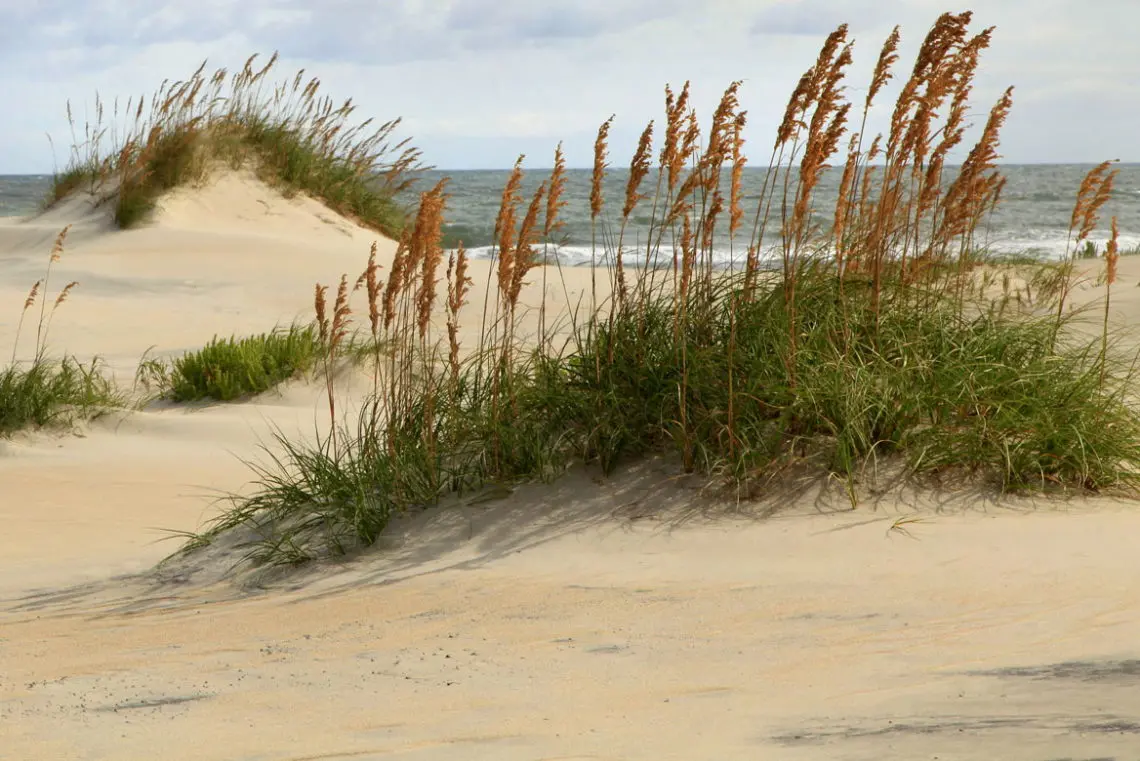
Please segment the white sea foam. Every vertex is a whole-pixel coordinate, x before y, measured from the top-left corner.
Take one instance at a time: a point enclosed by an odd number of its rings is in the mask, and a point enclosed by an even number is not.
[[[1011,255],[1029,255],[1048,260],[1060,259],[1074,251],[1075,246],[1066,230],[1051,229],[1022,231],[987,237],[981,234],[975,242],[976,246],[992,254]],[[613,250],[580,245],[550,246],[546,251],[554,262],[554,256],[564,266],[610,266],[613,262]],[[713,264],[719,267],[742,266],[746,260],[746,250],[742,246],[731,250],[726,247],[714,248],[712,254]],[[645,248],[623,247],[623,262],[628,266],[644,266],[646,259]],[[672,268],[674,261],[674,248],[663,244],[651,258],[655,266]],[[1117,240],[1121,251],[1140,249],[1140,234],[1122,232]],[[773,266],[781,260],[781,251],[777,246],[766,247],[759,258],[765,266]],[[1088,239],[1102,255],[1110,235],[1109,230],[1095,231]],[[468,253],[474,258],[486,259],[493,256],[496,249],[490,245],[469,249]],[[538,248],[538,256],[542,258],[543,250]]]

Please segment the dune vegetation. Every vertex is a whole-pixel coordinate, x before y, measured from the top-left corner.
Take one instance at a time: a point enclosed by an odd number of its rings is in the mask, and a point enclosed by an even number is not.
[[[321,349],[313,326],[293,326],[247,337],[214,338],[201,349],[167,360],[143,359],[135,378],[147,387],[155,389],[160,397],[176,402],[211,400],[227,402],[263,393],[313,368]]]
[[[397,137],[399,118],[375,126],[370,119],[354,124],[355,105],[349,99],[339,106],[321,92],[318,78],[305,78],[304,69],[277,84],[270,81],[278,58],[275,53],[262,68],[254,69],[256,55],[249,58],[241,70],[231,74],[222,68],[207,76],[204,63],[187,80],[166,82],[149,98],[129,99],[123,107],[116,101],[108,107],[97,95],[91,121],[84,123],[81,140],[69,101],[67,108],[73,143],[67,165],[56,174],[44,205],[49,208],[79,189],[88,190],[113,207],[116,224],[125,229],[147,220],[164,191],[204,180],[220,166],[252,168],[264,181],[288,194],[302,191],[362,225],[392,237],[401,234],[406,211],[398,196],[412,185],[423,169],[420,151]]]
[[[97,358],[86,365],[74,357],[52,358],[46,350],[52,318],[79,282],[66,283],[48,306],[52,267],[62,256],[68,228],[58,234],[49,256],[44,277],[33,284],[24,302],[13,341],[12,355],[6,366],[0,369],[0,437],[30,427],[61,426],[97,416],[109,409],[126,406],[127,398],[102,372]],[[37,305],[39,309],[34,350],[31,359],[22,362],[18,354],[20,334],[29,313],[34,315]]]
[[[663,125],[648,124],[633,155],[626,192],[617,209],[603,197],[610,120],[598,131],[590,206],[599,243],[590,300],[553,312],[524,313],[519,297],[525,284],[555,282],[557,266],[543,266],[545,248],[557,241],[566,169],[558,148],[551,174],[530,198],[521,197],[522,158],[502,192],[491,281],[483,295],[479,345],[460,346],[459,309],[471,298],[468,254],[440,246],[448,199],[446,179],[422,195],[414,222],[405,227],[385,281],[373,256],[357,279],[342,275],[334,295],[318,286],[314,306],[323,367],[331,367],[358,326],[372,335],[374,391],[356,419],[337,418],[332,375],[327,376],[333,431],[313,445],[282,436],[255,469],[255,490],[232,498],[222,515],[188,546],[197,547],[236,525],[256,527],[262,539],[251,557],[258,561],[299,562],[372,544],[396,514],[481,488],[556,477],[573,464],[594,464],[606,471],[649,453],[675,455],[680,469],[716,478],[743,497],[759,495],[792,465],[807,465],[833,477],[854,505],[882,461],[902,465],[913,480],[987,483],[1002,491],[1134,491],[1140,471],[1140,420],[1127,394],[1134,365],[1115,350],[1106,300],[1100,336],[1073,329],[1085,316],[1069,308],[1075,280],[1074,256],[1059,264],[986,264],[977,242],[1005,184],[997,164],[1000,130],[1013,104],[1011,88],[993,104],[972,148],[953,172],[946,162],[965,146],[974,74],[993,30],[971,33],[969,13],[942,15],[930,30],[894,105],[887,134],[863,135],[868,114],[897,68],[898,29],[883,43],[871,81],[856,104],[845,99],[844,80],[854,52],[845,25],[835,30],[795,87],[772,145],[766,183],[755,207],[745,209],[740,174],[746,162],[738,82],[730,85],[706,127],[689,107],[690,89],[666,89]],[[1079,189],[1072,217],[1071,252],[1078,252],[1110,199],[1115,172],[1107,162],[1093,169]],[[713,235],[725,230],[748,241],[744,265],[726,270],[713,266]],[[627,266],[626,224],[645,205],[652,209],[651,234],[636,253],[650,266]],[[835,208],[820,208],[814,190],[836,155],[842,165],[841,191]],[[1118,253],[1114,238],[1105,252],[1107,293],[1111,294]],[[356,323],[349,302],[359,288],[367,295],[368,313]],[[441,281],[447,282],[445,302],[435,303]],[[775,250],[778,261],[769,267],[762,254]]]

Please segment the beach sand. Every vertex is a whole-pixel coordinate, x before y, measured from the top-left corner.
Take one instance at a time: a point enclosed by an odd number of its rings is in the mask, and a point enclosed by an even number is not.
[[[181,541],[166,532],[194,530],[217,512],[216,494],[243,490],[273,425],[292,436],[310,436],[328,421],[323,385],[298,382],[253,401],[229,405],[161,406],[100,418],[77,434],[20,434],[0,448],[0,759],[521,759],[1050,759],[1136,758],[1140,742],[1140,508],[1108,499],[1016,500],[968,489],[935,493],[895,488],[853,510],[815,481],[788,488],[755,505],[721,504],[663,460],[651,460],[604,479],[582,467],[551,486],[526,486],[501,500],[435,509],[397,521],[375,548],[348,562],[319,566],[251,588],[223,578],[238,551],[225,545],[152,571]],[[19,308],[62,226],[73,223],[50,292],[72,279],[81,283],[51,323],[50,347],[86,359],[97,353],[127,385],[144,351],[164,355],[198,347],[215,335],[257,333],[310,315],[313,286],[360,274],[375,236],[306,198],[284,199],[243,173],[168,196],[154,224],[128,232],[112,231],[104,211],[77,197],[39,218],[0,223],[0,350],[11,350]],[[1122,259],[1113,320],[1140,319],[1140,259]],[[485,267],[479,267],[466,321],[468,342],[477,332]],[[563,272],[572,300],[589,292],[589,270]],[[24,329],[19,352],[26,357],[35,338],[34,314]],[[562,280],[550,276],[549,304],[565,302]],[[387,265],[395,245],[379,240],[379,260]],[[522,300],[533,308],[542,295],[531,286]],[[1089,286],[1078,298],[1099,299],[1104,289]]]

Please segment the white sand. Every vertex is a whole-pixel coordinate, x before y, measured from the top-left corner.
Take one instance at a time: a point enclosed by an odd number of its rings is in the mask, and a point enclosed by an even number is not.
[[[600,483],[588,472],[574,472],[553,487],[526,487],[503,501],[437,511],[398,522],[375,550],[347,565],[315,569],[258,593],[203,583],[225,569],[225,558],[207,554],[156,577],[144,572],[178,545],[161,530],[193,530],[216,511],[210,494],[242,489],[270,423],[303,436],[324,419],[323,387],[296,384],[253,403],[120,414],[94,423],[82,436],[20,435],[0,449],[0,759],[734,759],[989,759],[1133,758],[1140,747],[1140,509],[1103,500],[996,504],[984,494],[893,494],[850,513],[810,489],[731,516],[654,462]],[[62,225],[75,223],[52,283],[81,282],[50,327],[54,350],[103,357],[125,383],[145,350],[169,353],[200,346],[215,334],[250,333],[309,316],[313,284],[360,273],[374,237],[306,199],[283,200],[248,177],[230,174],[209,187],[172,196],[152,226],[120,233],[79,199],[36,220],[0,224],[0,351],[10,352],[18,310]],[[1114,301],[1118,321],[1140,318],[1140,262],[1128,258]],[[899,515],[918,515],[909,536],[888,529]],[[588,288],[588,271],[567,272],[575,295]],[[35,333],[34,317],[20,348],[25,357]],[[385,264],[394,246],[380,241]]]

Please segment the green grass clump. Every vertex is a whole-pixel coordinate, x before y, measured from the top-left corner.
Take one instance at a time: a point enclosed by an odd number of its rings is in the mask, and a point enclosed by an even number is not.
[[[72,357],[56,361],[40,358],[26,366],[12,365],[0,371],[0,436],[9,435],[22,429],[35,426],[44,427],[73,423],[77,420],[94,418],[110,409],[125,406],[124,398],[101,372],[97,361],[85,365]]]
[[[44,277],[33,284],[23,306],[14,341],[12,357],[7,367],[0,368],[0,436],[6,436],[25,428],[63,425],[96,417],[109,409],[126,407],[126,398],[102,372],[98,359],[85,365],[73,356],[54,361],[46,355],[46,345],[52,317],[78,283],[72,282],[60,290],[49,308],[47,292],[53,264],[61,258],[68,229],[66,227],[57,237],[50,256]],[[21,328],[27,314],[38,302],[41,309],[37,327],[34,357],[28,362],[18,362],[16,356]]]
[[[996,491],[1093,492],[1140,489],[1140,420],[1129,391],[1136,372],[1109,343],[1108,304],[1115,273],[1116,235],[1106,251],[1104,320],[1098,336],[1076,329],[1083,315],[1064,308],[1073,286],[1073,263],[985,263],[974,238],[999,199],[1003,183],[996,164],[999,129],[1013,104],[1008,90],[994,106],[973,150],[951,180],[940,172],[947,152],[961,142],[977,57],[989,44],[989,31],[969,36],[970,13],[942,15],[919,51],[919,65],[903,88],[888,135],[864,150],[857,136],[850,141],[835,209],[824,209],[814,191],[848,124],[841,82],[851,60],[845,25],[831,35],[790,101],[759,197],[740,188],[745,114],[738,107],[736,82],[725,92],[703,142],[688,109],[689,90],[666,91],[665,135],[654,190],[641,190],[651,166],[653,125],[646,129],[635,153],[619,222],[607,225],[603,195],[609,120],[598,131],[590,206],[598,241],[594,256],[612,267],[592,270],[588,304],[568,304],[559,320],[548,323],[544,301],[537,314],[537,336],[522,321],[521,289],[528,280],[547,289],[546,246],[556,239],[565,173],[560,148],[551,174],[528,202],[520,196],[521,158],[504,188],[479,346],[460,348],[458,327],[469,284],[462,245],[446,263],[445,338],[434,318],[447,182],[423,195],[411,235],[403,239],[381,290],[373,257],[357,282],[367,285],[376,384],[355,423],[336,420],[332,374],[326,373],[333,430],[313,443],[293,441],[279,432],[266,464],[254,464],[254,490],[238,497],[191,546],[241,524],[261,532],[253,560],[293,563],[374,543],[394,515],[486,486],[554,478],[576,463],[596,463],[604,472],[647,454],[673,454],[683,470],[722,480],[742,496],[758,495],[790,465],[806,465],[842,484],[843,496],[857,503],[885,457],[916,481],[987,484]],[[316,307],[324,367],[330,367],[348,330],[348,275],[344,275],[330,314],[318,287]],[[1109,163],[1092,170],[1078,194],[1073,251],[1078,251],[1112,191]],[[637,252],[657,267],[626,267],[625,224],[640,203],[652,204],[651,232]],[[739,270],[718,270],[713,251],[718,231],[726,232],[747,256]],[[888,79],[899,37],[888,38],[863,109]],[[760,253],[771,253],[779,266],[765,268]],[[745,218],[754,219],[752,233],[740,235]],[[742,205],[746,197],[758,205],[747,217]],[[943,123],[934,115],[947,99]]]
[[[399,118],[375,126],[370,119],[355,125],[351,120],[356,107],[349,100],[336,107],[328,96],[319,96],[319,79],[303,80],[303,70],[290,79],[272,86],[267,80],[278,58],[275,53],[263,68],[253,69],[254,55],[241,70],[228,76],[224,68],[206,77],[203,64],[188,80],[164,84],[149,100],[129,100],[121,113],[117,102],[107,122],[103,101],[96,97],[94,123],[85,124],[82,140],[76,133],[70,102],[67,109],[73,143],[68,166],[56,175],[44,203],[48,208],[85,184],[102,194],[103,199],[114,204],[114,217],[119,227],[130,228],[147,220],[166,190],[203,181],[218,164],[254,169],[263,180],[289,194],[306,192],[340,213],[392,238],[400,236],[407,211],[398,196],[412,185],[423,170],[419,151],[396,137]]]
[[[187,402],[205,399],[228,401],[263,393],[313,367],[319,352],[319,342],[313,327],[294,326],[289,328],[245,337],[214,338],[200,350],[189,352],[169,362],[151,360],[140,364],[140,373],[148,383],[156,385],[163,396],[177,402]]]

